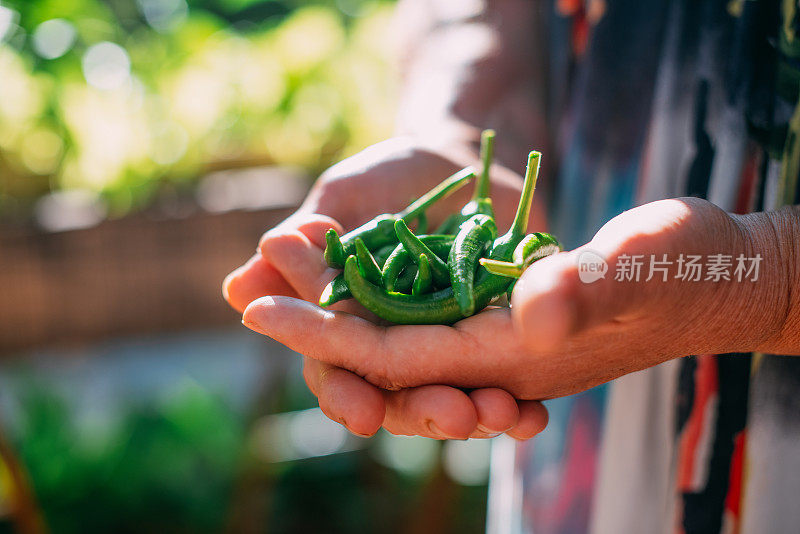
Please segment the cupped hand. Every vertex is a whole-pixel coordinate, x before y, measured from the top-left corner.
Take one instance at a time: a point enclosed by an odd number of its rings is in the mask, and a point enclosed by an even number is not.
[[[282,297],[265,297],[250,304],[244,314],[244,324],[320,362],[346,369],[385,390],[406,390],[430,384],[444,384],[465,388],[499,388],[519,399],[544,399],[576,393],[623,375],[684,355],[754,350],[777,333],[787,292],[776,284],[772,264],[762,262],[759,278],[738,280],[735,271],[737,257],[752,258],[758,251],[758,240],[741,221],[700,199],[677,199],[648,204],[625,213],[607,223],[587,246],[540,260],[527,269],[514,291],[511,309],[492,308],[449,326],[382,326],[347,312],[325,310],[303,301]],[[698,281],[685,280],[678,274],[678,257],[700,256],[706,265],[717,253],[732,257],[728,280],[716,278],[703,271]],[[581,281],[580,261],[591,250],[590,259],[603,258],[609,266],[606,276],[588,284]],[[632,256],[645,262],[638,279],[616,276]],[[657,271],[649,277],[650,255],[661,261],[672,261],[665,274]]]
[[[228,276],[223,285],[223,294],[232,307],[241,312],[254,300],[265,295],[289,297],[316,304],[325,285],[337,274],[323,261],[324,231],[334,227],[339,233],[359,225],[380,213],[399,211],[411,201],[463,166],[475,162],[466,152],[458,161],[415,145],[410,139],[393,139],[374,146],[336,165],[322,175],[299,210],[263,236],[256,253],[249,261]],[[356,374],[320,359],[304,358],[304,377],[326,415],[359,435],[372,435],[382,426],[392,433],[444,438],[490,437],[504,432],[518,439],[528,439],[546,426],[547,412],[538,402],[516,400],[500,388],[484,388],[466,392],[450,386],[432,384],[392,391],[380,389]],[[509,224],[519,195],[520,179],[505,168],[493,169],[493,197],[504,213],[500,224]],[[468,187],[436,206],[428,215],[431,224],[435,225],[466,202],[472,189]],[[350,316],[369,317],[354,301],[345,301],[333,306],[338,312]],[[321,336],[315,340],[323,348],[328,341]],[[298,334],[305,326],[298,323]]]

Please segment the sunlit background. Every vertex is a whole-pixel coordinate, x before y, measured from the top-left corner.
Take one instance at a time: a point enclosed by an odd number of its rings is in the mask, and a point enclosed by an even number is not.
[[[479,441],[445,443],[380,434],[372,439],[357,438],[323,416],[303,384],[297,354],[244,330],[219,296],[223,274],[250,256],[260,233],[291,212],[321,169],[392,132],[396,83],[392,60],[391,2],[351,0],[0,0],[0,467],[0,532],[480,532],[484,524],[489,445]]]

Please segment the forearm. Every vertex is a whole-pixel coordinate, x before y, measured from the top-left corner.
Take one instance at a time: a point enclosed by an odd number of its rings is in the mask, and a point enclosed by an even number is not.
[[[468,146],[476,150],[481,128],[496,128],[503,141],[498,143],[496,156],[499,162],[516,167],[533,145],[546,150],[545,105],[543,75],[545,68],[544,3],[521,0],[490,0],[474,9],[467,7],[471,2],[446,2],[427,0],[403,0],[398,9],[398,26],[403,30],[401,46],[401,72],[403,81],[397,132],[422,137],[434,145]]]
[[[776,354],[800,355],[800,206],[790,206],[774,212],[762,212],[736,217],[747,237],[751,257],[760,254],[762,258],[761,280],[756,285],[756,293],[747,302],[741,302],[740,306],[751,306],[761,311],[761,317],[754,317],[757,326],[753,333],[757,342],[753,349],[762,352]]]

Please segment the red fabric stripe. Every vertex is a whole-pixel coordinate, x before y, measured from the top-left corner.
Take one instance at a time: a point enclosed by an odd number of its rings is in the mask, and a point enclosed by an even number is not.
[[[728,491],[726,496],[725,505],[725,509],[731,518],[735,520],[735,524],[730,532],[735,533],[739,531],[738,526],[741,514],[741,501],[746,437],[746,430],[744,430],[736,435],[734,442],[734,449],[731,460]]]
[[[697,449],[704,432],[711,430],[707,426],[713,423],[713,421],[705,421],[705,413],[709,403],[718,392],[718,378],[716,361],[714,355],[703,355],[697,357],[697,367],[695,371],[695,392],[694,403],[687,423],[680,437],[677,473],[678,489],[682,492],[693,492],[700,488],[694,488],[694,475],[698,467]]]
[[[734,212],[740,214],[748,213],[753,211],[753,204],[755,195],[758,169],[764,155],[763,151],[759,150],[751,145],[748,150],[748,156],[743,166],[738,195],[735,205]]]

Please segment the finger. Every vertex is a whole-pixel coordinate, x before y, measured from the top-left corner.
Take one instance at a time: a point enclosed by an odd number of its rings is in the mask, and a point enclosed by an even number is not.
[[[668,271],[646,272],[642,268],[643,258],[654,256],[659,258],[667,254],[702,254],[708,251],[708,242],[695,236],[687,238],[693,228],[728,228],[724,225],[718,227],[718,217],[728,218],[720,209],[707,219],[702,216],[694,217],[697,199],[671,199],[651,203],[630,210],[612,219],[601,228],[589,244],[570,252],[557,254],[538,261],[526,270],[516,286],[512,298],[514,324],[528,346],[538,350],[554,350],[570,335],[613,320],[626,321],[635,318],[651,303],[662,311],[684,294],[675,287],[676,282],[669,265],[663,266]],[[617,278],[619,267],[630,275],[623,280]],[[581,266],[601,268],[593,271],[580,272]],[[693,285],[692,296],[703,286]],[[626,263],[620,263],[624,254]],[[638,257],[638,267],[633,266]]]
[[[581,281],[578,268],[579,249],[573,252],[557,254],[538,261],[525,271],[515,287],[512,297],[512,313],[515,329],[527,346],[535,350],[548,351],[556,350],[568,337],[582,330],[616,319],[622,319],[627,312],[634,310],[641,299],[640,291],[631,283],[616,282],[610,275],[587,284]]]
[[[256,254],[243,265],[232,272],[223,281],[222,290],[224,299],[235,309],[242,313],[249,303],[264,295],[281,295],[295,297],[299,296],[277,270],[268,263],[260,254]]]
[[[268,336],[307,356],[341,367],[349,369],[381,388],[396,389],[426,384],[446,383],[466,387],[470,387],[488,378],[486,356],[476,344],[474,336],[463,336],[461,329],[440,325],[423,325],[382,327],[350,314],[325,310],[298,300],[282,297],[265,297],[250,304],[243,315],[243,323],[250,328]],[[502,322],[510,326],[509,316],[499,310],[487,310],[488,324],[498,324],[497,312],[501,312]],[[504,339],[494,331],[491,338],[496,341],[493,350],[503,350]],[[476,331],[482,330],[473,324]]]
[[[544,430],[547,425],[549,418],[547,410],[543,404],[537,401],[523,400],[518,402],[519,410],[519,418],[516,425],[505,433],[516,440],[528,440]]]
[[[296,229],[280,233],[273,233],[262,239],[260,246],[261,253],[290,284],[304,300],[316,302],[324,287],[338,274],[336,270],[329,268],[323,257],[322,249],[316,245],[303,233]]]
[[[296,291],[294,296],[316,304],[324,288],[340,271],[328,267],[322,254],[325,244],[325,232],[331,228],[341,232],[341,226],[334,220],[327,216],[315,214],[303,214],[301,222],[297,222],[300,216],[289,219],[263,236],[259,245],[259,249],[264,257],[268,257],[278,273]],[[373,320],[374,316],[352,299],[348,299],[335,304],[329,308],[364,317]]]
[[[475,431],[478,419],[476,410],[470,398],[462,390],[442,385],[429,385],[397,391],[387,391],[383,393],[386,406],[386,417],[383,425],[389,432],[399,435],[416,435],[438,439],[466,439]]]
[[[345,370],[311,359],[305,358],[304,376],[310,389],[318,398],[321,409],[329,418],[342,424],[355,434],[362,436],[372,436],[382,425],[390,432],[401,435],[418,435],[440,439],[464,439],[472,434],[477,424],[476,411],[469,397],[457,389],[444,386],[425,386],[393,392],[379,390],[359,377]]]
[[[341,232],[342,228],[333,218],[317,214],[298,213],[263,235],[258,246],[261,255],[269,260],[271,265],[281,274],[303,299],[316,302],[323,289],[339,272],[328,267],[323,256],[325,244],[325,232],[331,228]]]
[[[476,429],[487,437],[493,437],[510,429],[516,425],[519,419],[519,410],[516,400],[507,392],[498,388],[483,388],[472,391],[469,396],[475,407],[478,419]]]
[[[383,397],[377,388],[350,372],[306,357],[304,364],[303,373],[310,390],[317,396],[320,408],[327,417],[342,424],[352,432],[364,438],[373,435],[381,428],[385,415],[385,406]]]

